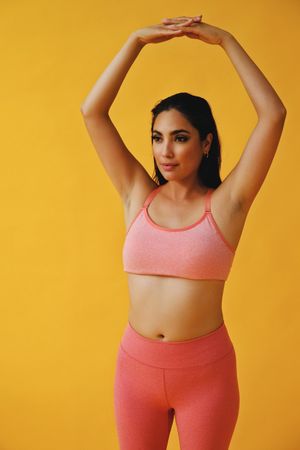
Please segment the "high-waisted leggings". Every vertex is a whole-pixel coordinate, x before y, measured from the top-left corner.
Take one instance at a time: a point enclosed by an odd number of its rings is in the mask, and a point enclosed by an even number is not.
[[[240,401],[235,350],[225,323],[210,333],[192,339],[177,341],[162,341],[142,336],[128,322],[122,337],[118,351],[114,385],[114,409],[120,450],[166,450],[174,416],[181,450],[228,450],[237,420]]]

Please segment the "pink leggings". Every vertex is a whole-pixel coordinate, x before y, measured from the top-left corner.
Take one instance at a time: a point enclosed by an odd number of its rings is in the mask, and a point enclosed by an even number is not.
[[[236,357],[234,347],[224,323],[215,330],[205,335],[188,340],[176,341],[162,341],[141,336],[128,322],[121,340],[118,352],[114,386],[114,406],[120,450],[166,450],[174,416],[176,423],[181,450],[228,450],[238,417],[240,396],[237,376]]]

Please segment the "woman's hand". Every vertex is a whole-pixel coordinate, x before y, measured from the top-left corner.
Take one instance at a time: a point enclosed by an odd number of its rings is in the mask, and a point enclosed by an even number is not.
[[[162,22],[170,28],[168,29],[177,30],[181,30],[184,35],[190,38],[198,39],[210,44],[221,44],[225,36],[230,34],[224,30],[206,23],[202,22],[202,14],[200,17],[198,16],[190,23],[183,23],[181,17],[169,18],[165,18]]]
[[[156,43],[163,42],[178,36],[184,36],[184,31],[180,29],[174,27],[173,23],[168,24],[168,23],[164,24],[160,23],[160,24],[150,26],[136,30],[132,33],[138,40],[141,44]],[[181,17],[183,18],[177,18],[176,22],[187,27],[194,22],[192,18]]]

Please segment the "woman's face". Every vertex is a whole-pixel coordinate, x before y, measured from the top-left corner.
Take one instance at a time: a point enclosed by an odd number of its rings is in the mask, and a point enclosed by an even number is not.
[[[210,132],[204,141],[200,140],[199,133],[181,113],[174,109],[159,113],[155,120],[152,135],[152,139],[153,155],[157,165],[164,178],[168,180],[173,179],[177,180],[189,177],[196,178],[198,169],[204,153],[208,151],[211,143],[212,135]],[[164,164],[175,165],[170,167],[164,166]]]

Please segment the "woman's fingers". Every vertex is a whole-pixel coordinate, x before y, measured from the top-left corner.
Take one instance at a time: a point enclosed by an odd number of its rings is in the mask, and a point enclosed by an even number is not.
[[[163,24],[165,27],[170,28],[178,29],[181,26],[189,26],[193,24],[194,22],[191,20],[188,21],[179,23],[175,23]]]
[[[174,36],[180,35],[178,36],[185,35],[191,37],[195,37],[195,33],[194,26],[202,22],[202,15],[198,16],[190,17],[180,16],[172,18],[166,18],[162,19],[161,26],[169,33],[166,33]]]
[[[173,18],[164,18],[163,17],[162,22],[167,23],[177,23],[189,21],[193,21],[196,22],[201,20],[202,19],[202,15],[198,16],[191,17],[181,16]]]
[[[173,22],[173,21],[164,22],[163,25],[168,26],[176,26],[183,25],[187,26],[193,23],[193,20],[192,19],[188,19],[188,20]]]
[[[164,23],[163,25],[168,28],[171,29],[180,29],[180,27],[184,26],[188,27],[196,23],[198,23],[201,21],[195,20],[192,18],[189,19],[175,22],[170,21],[169,23]]]
[[[165,18],[162,20],[186,20],[198,17],[200,16],[176,16],[178,17],[169,18]]]

